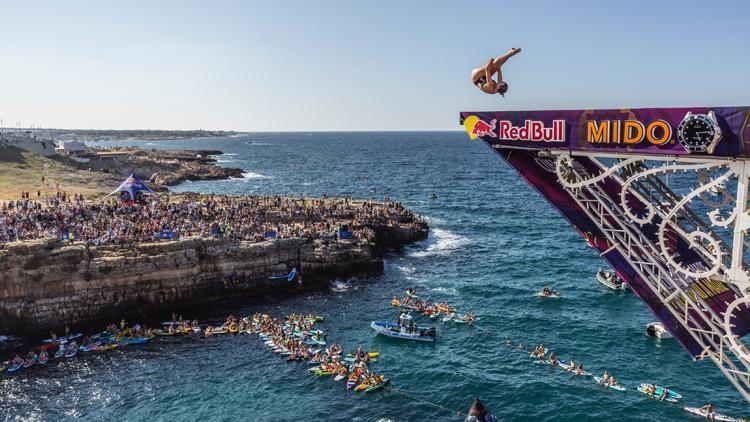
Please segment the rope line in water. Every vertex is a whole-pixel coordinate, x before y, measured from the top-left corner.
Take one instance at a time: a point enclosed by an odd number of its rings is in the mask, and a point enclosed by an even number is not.
[[[397,393],[403,397],[407,397],[415,401],[435,407],[452,413],[457,416],[461,416],[464,414],[460,411],[457,411],[453,409],[449,408],[438,403],[429,401],[412,395],[406,391],[392,387],[387,387],[387,391],[392,391]]]

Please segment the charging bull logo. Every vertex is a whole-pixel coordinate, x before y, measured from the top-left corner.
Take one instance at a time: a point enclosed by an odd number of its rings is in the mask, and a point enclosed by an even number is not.
[[[497,136],[495,132],[496,126],[496,120],[494,119],[489,123],[482,120],[477,117],[472,115],[468,117],[464,120],[464,125],[466,129],[468,135],[471,140],[481,137],[487,136],[495,138]]]

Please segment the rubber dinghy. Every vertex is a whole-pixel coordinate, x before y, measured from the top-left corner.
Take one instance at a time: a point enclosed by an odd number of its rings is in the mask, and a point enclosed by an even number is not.
[[[434,327],[417,327],[417,333],[411,333],[401,332],[401,327],[398,325],[384,322],[374,321],[371,324],[371,328],[377,332],[378,334],[393,338],[407,340],[427,342],[434,342],[436,334]]]

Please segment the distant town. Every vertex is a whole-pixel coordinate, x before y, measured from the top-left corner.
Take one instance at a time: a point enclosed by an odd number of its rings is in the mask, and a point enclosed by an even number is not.
[[[89,141],[111,141],[131,139],[152,140],[166,140],[187,139],[205,137],[222,137],[235,135],[239,133],[234,131],[214,130],[144,130],[140,129],[126,130],[94,129],[69,129],[47,128],[28,128],[6,127],[0,129],[0,138],[14,136],[19,137],[51,139],[58,141],[68,140]]]

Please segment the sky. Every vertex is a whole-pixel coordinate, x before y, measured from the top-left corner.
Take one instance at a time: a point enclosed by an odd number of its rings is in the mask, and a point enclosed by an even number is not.
[[[750,2],[644,1],[486,1],[478,2],[438,1],[127,1],[0,1],[0,118],[5,126],[113,129],[201,129],[258,131],[458,130],[459,111],[734,105],[750,105],[750,24]],[[521,47],[524,51],[507,62],[503,72],[510,89],[505,98],[483,94],[470,83],[470,71],[512,47]]]

